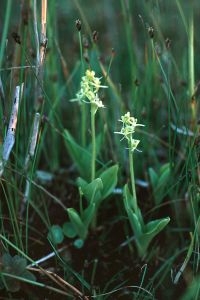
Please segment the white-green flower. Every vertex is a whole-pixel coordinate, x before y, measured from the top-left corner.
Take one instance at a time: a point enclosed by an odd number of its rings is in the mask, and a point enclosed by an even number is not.
[[[96,108],[104,107],[104,106],[98,95],[98,92],[100,88],[107,88],[107,86],[102,86],[101,83],[100,78],[96,77],[95,76],[95,72],[91,70],[86,70],[85,74],[82,78],[81,83],[81,87],[79,91],[76,95],[77,100],[83,102],[90,103],[96,106]]]
[[[124,115],[120,117],[122,118],[118,121],[121,122],[122,122],[122,127],[120,131],[114,133],[119,134],[123,136],[121,140],[125,138],[127,140],[129,149],[132,151],[136,150],[140,140],[135,139],[131,136],[134,134],[136,126],[145,126],[142,124],[138,124],[136,118],[130,116],[130,112],[128,112]]]

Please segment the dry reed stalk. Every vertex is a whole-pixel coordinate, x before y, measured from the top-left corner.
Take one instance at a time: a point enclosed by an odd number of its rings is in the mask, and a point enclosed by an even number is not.
[[[34,0],[34,16],[33,14],[34,20],[34,27],[36,46],[36,61],[37,59],[36,66],[36,73],[35,94],[35,110],[37,111],[40,109],[43,102],[43,82],[44,64],[46,52],[47,44],[46,30],[46,26],[47,22],[46,23],[47,17],[47,0],[42,0],[41,5],[41,25],[40,42],[39,39],[38,29],[37,22],[37,0]]]
[[[12,107],[11,114],[10,118],[7,132],[3,145],[2,157],[2,161],[0,163],[0,176],[2,176],[4,169],[4,167],[9,159],[10,155],[11,152],[15,143],[15,136],[18,118],[18,113],[20,102],[21,97],[23,90],[23,84],[24,86],[23,82],[21,85],[16,86],[15,90],[14,99]]]

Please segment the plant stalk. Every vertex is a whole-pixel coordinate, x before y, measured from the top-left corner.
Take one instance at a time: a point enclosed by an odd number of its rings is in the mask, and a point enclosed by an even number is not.
[[[91,167],[91,180],[92,182],[95,178],[96,160],[96,149],[95,132],[95,122],[96,106],[93,104],[91,104],[91,127],[92,143],[92,150]]]
[[[85,147],[86,145],[86,107],[85,105],[81,105],[81,138],[82,146]],[[78,34],[79,40],[80,53],[81,65],[81,76],[83,76],[84,70],[84,64],[83,53],[82,40],[81,33],[79,30]]]
[[[5,19],[3,25],[4,23],[3,29],[1,41],[0,54],[0,68],[2,67],[3,59],[6,46],[6,42],[8,31],[10,17],[11,13],[12,1],[10,0],[7,1],[6,11],[4,15],[5,15]]]
[[[136,192],[135,185],[134,167],[134,164],[133,153],[130,148],[129,146],[129,164],[131,180],[132,193],[133,197],[133,207],[136,214],[138,215],[138,208]]]
[[[193,12],[193,8],[191,8],[189,19],[188,41],[188,46],[189,54],[188,52],[189,75],[189,95],[191,98],[191,107],[192,119],[192,123],[195,124],[196,120],[196,103],[194,94],[195,92],[195,81],[194,62],[194,27]]]

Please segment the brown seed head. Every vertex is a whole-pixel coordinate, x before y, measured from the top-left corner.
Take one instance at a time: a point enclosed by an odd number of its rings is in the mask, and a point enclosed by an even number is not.
[[[78,31],[81,31],[81,27],[82,25],[80,20],[78,18],[75,22],[76,27]]]
[[[169,49],[171,48],[171,40],[168,38],[166,38],[165,43],[166,48]]]
[[[149,35],[152,40],[154,37],[154,31],[153,27],[149,27],[148,30]]]
[[[12,34],[12,37],[16,43],[21,44],[21,40],[19,34],[16,32],[12,32],[11,36]]]
[[[92,35],[92,36],[94,43],[98,43],[97,42],[99,38],[99,33],[95,30]]]

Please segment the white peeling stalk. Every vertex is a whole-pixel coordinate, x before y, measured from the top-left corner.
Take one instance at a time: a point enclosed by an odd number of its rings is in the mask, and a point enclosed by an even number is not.
[[[39,129],[40,119],[40,114],[38,113],[36,113],[34,117],[33,125],[32,130],[29,147],[28,153],[25,160],[25,166],[24,168],[26,172],[28,172],[30,160],[31,159],[34,157],[37,141]],[[23,200],[21,204],[20,214],[21,218],[22,218],[25,207],[26,202],[27,203],[30,192],[31,185],[29,179],[26,179],[26,183],[25,188]]]
[[[23,89],[23,84],[20,85],[22,86],[16,86],[14,98],[14,100],[11,113],[9,124],[6,137],[5,138],[3,145],[2,157],[3,161],[3,166],[8,161],[9,157],[15,142],[15,135],[17,123],[18,116],[18,112],[20,100],[20,94],[22,93]],[[1,174],[2,176],[3,170],[2,168],[0,176]]]
[[[25,161],[25,169],[29,168],[28,167],[28,165],[31,157],[32,159],[34,156],[36,146],[37,142],[38,135],[39,129],[40,118],[40,114],[38,113],[36,113],[34,119],[32,132],[29,148],[28,154]]]

